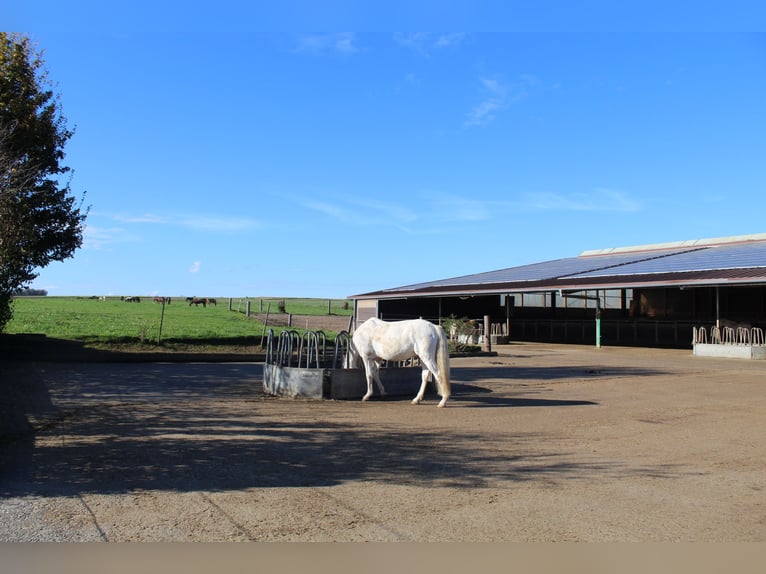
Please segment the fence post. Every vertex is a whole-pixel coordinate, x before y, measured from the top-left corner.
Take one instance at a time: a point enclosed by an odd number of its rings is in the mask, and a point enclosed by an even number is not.
[[[248,317],[249,318],[251,314],[251,302],[248,298],[246,305],[246,317]]]
[[[165,302],[166,298],[164,296],[162,299],[162,305],[161,316],[159,326],[159,330],[158,334],[157,343],[159,346],[161,343],[161,337],[163,325],[165,309]]]
[[[263,331],[261,339],[261,348],[263,348],[263,341],[265,336],[268,323],[270,307],[270,302],[267,307],[266,315],[265,317]]]
[[[484,339],[483,350],[486,352],[491,352],[491,340],[490,315],[484,315]]]

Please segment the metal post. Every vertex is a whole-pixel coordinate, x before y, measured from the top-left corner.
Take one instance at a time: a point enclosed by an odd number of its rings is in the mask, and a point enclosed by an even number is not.
[[[601,348],[601,312],[600,300],[601,299],[597,298],[596,319],[596,348]]]

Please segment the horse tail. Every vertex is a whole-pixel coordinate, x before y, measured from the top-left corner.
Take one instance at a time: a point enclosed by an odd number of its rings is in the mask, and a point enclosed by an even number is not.
[[[448,339],[445,331],[439,327],[439,342],[437,348],[437,355],[436,360],[439,376],[437,379],[439,388],[439,393],[445,401],[449,397],[451,392],[450,381],[450,363]]]

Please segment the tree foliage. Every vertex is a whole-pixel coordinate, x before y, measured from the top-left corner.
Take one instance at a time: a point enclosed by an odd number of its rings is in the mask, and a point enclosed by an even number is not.
[[[82,233],[87,211],[73,195],[70,188],[70,168],[63,165],[65,144],[73,135],[61,113],[59,98],[54,92],[48,79],[41,53],[36,51],[27,37],[0,31],[0,331],[11,317],[11,295],[31,282],[38,274],[37,270],[54,261],[62,261],[72,256],[82,243]]]

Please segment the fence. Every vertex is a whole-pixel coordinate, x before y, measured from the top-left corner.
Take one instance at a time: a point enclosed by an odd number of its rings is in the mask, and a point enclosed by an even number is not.
[[[339,300],[326,300],[326,308],[316,300],[275,300],[242,298],[238,299],[230,298],[228,302],[228,310],[244,314],[248,317],[263,323],[262,341],[264,342],[268,328],[277,327],[291,329],[304,329],[308,331],[322,331],[338,333],[345,330],[350,330],[353,317],[349,312],[345,301]],[[293,309],[307,313],[301,313],[286,312]],[[326,311],[326,314],[313,314],[321,311]]]

